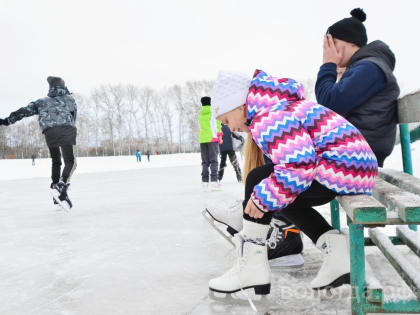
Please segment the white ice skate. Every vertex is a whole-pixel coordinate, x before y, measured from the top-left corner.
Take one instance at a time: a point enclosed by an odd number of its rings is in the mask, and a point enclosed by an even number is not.
[[[262,241],[262,245],[254,243],[254,239],[245,240],[246,235],[241,235],[242,232],[235,235],[234,240],[237,250],[237,257],[232,268],[221,276],[210,280],[209,285],[210,291],[222,293],[233,293],[247,289],[253,288],[256,295],[266,295],[270,293],[271,283],[271,274],[267,254],[267,247],[264,241],[268,230],[268,226],[262,225],[254,222],[246,221],[244,230],[258,232],[249,234],[252,235],[261,234],[258,238]],[[252,307],[256,309],[251,300],[246,293],[245,293]]]
[[[202,190],[203,192],[207,192],[209,189],[209,183],[207,182],[202,182],[201,184]]]
[[[338,287],[344,284],[350,284],[350,261],[348,241],[346,235],[342,234],[336,230],[332,230],[321,235],[316,244],[317,248],[323,252],[323,263],[315,279],[312,280],[311,285],[314,290],[319,290]]]
[[[218,233],[224,238],[233,246],[236,246],[232,241],[232,236],[242,230],[243,220],[243,216],[242,201],[238,199],[236,202],[226,209],[222,209],[218,208],[210,209],[206,208],[202,213],[205,218]],[[221,223],[219,225],[215,223],[215,222]],[[220,227],[223,226],[223,229]]]
[[[210,191],[221,191],[222,189],[221,185],[220,183],[216,181],[212,181],[211,183],[210,181],[209,187]]]

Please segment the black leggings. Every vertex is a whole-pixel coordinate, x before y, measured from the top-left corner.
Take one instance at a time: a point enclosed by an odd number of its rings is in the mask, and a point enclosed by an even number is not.
[[[68,146],[54,147],[49,147],[50,154],[52,159],[52,183],[58,183],[60,179],[60,175],[63,182],[69,182],[70,178],[74,171],[77,165],[75,159],[73,151],[73,145],[66,145]],[[62,164],[61,159],[61,155],[63,155],[64,162],[65,166],[61,176],[61,166]]]
[[[235,169],[236,170],[239,166],[235,151],[231,150],[233,151],[224,151],[220,153],[221,157],[220,165],[219,170],[223,169],[227,166],[226,162],[227,158],[228,155],[230,161],[232,165]]]
[[[324,218],[321,214],[311,207],[323,205],[331,201],[336,197],[336,193],[330,190],[316,181],[313,181],[309,189],[299,195],[292,204],[279,211],[285,218],[294,224],[310,238],[315,243],[321,235],[328,231],[333,229],[329,223]],[[263,166],[256,168],[250,172],[246,180],[245,191],[245,199],[243,203],[244,209],[253,191],[255,185],[259,184],[264,179],[268,177],[274,171],[274,164],[268,164]],[[266,212],[261,219],[255,219],[244,213],[243,219],[266,225],[269,224],[273,215],[273,212]]]

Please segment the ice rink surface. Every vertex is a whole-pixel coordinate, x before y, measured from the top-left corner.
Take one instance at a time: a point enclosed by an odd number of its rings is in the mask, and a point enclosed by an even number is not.
[[[200,184],[200,159],[197,153],[165,156],[151,156],[151,163],[136,164],[135,157],[95,158],[81,158],[69,192],[75,206],[69,213],[57,211],[49,194],[49,181],[50,164],[49,160],[39,160],[34,168],[29,160],[0,161],[0,315],[59,315],[212,314],[255,314],[242,294],[227,297],[223,295],[209,296],[207,281],[230,268],[235,255],[232,247],[213,230],[200,214],[204,207],[226,207],[242,197],[244,187],[236,182],[232,168],[229,164],[222,184],[224,189],[219,192],[202,192]],[[321,254],[304,236],[304,252],[305,264],[302,268],[272,271],[272,293],[263,300],[249,292],[261,314],[350,314],[350,290],[348,286],[318,295],[314,294],[308,285],[321,265]],[[367,256],[383,285],[390,288],[388,293],[396,293],[407,299],[411,293],[392,268],[375,248],[369,248]],[[400,159],[396,150],[387,167],[399,168]],[[317,209],[328,215],[328,205]],[[407,256],[418,267],[418,257]],[[408,252],[406,248],[401,247],[402,252]],[[415,162],[418,154],[413,154]]]

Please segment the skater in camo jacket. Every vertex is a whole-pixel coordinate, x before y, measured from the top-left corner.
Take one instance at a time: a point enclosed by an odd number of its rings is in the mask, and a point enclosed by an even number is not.
[[[316,277],[311,283],[313,289],[336,287],[349,282],[350,267],[348,245],[345,235],[334,229],[313,207],[328,203],[338,195],[371,194],[377,173],[377,161],[370,147],[359,131],[343,117],[321,105],[304,99],[302,85],[292,79],[276,78],[257,69],[251,81],[247,75],[236,73],[220,72],[212,95],[214,116],[223,123],[228,125],[232,131],[249,132],[244,171],[245,189],[243,228],[234,238],[238,252],[233,268],[218,278],[210,280],[209,287],[212,291],[230,293],[249,288],[254,288],[256,294],[264,295],[269,294],[271,285],[270,272],[267,255],[266,238],[273,213],[278,211],[305,233],[323,253],[323,263]],[[272,160],[273,164],[263,165],[263,153]]]
[[[76,143],[77,130],[76,128],[77,106],[75,101],[67,88],[63,79],[51,76],[46,79],[49,85],[48,96],[32,102],[27,106],[13,112],[6,119],[0,119],[0,125],[8,126],[15,123],[23,118],[35,115],[39,115],[39,124],[43,134],[45,135],[46,142],[49,149],[52,160],[52,182],[50,186],[54,199],[54,203],[58,203],[63,207],[67,209],[71,208],[72,204],[67,194],[67,189],[69,185],[70,179],[76,167],[76,161],[74,156],[73,147]],[[65,166],[61,174],[61,154],[63,157]]]

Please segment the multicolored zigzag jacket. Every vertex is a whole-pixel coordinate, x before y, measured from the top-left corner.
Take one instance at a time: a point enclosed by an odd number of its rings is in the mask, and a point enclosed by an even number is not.
[[[293,202],[298,195],[309,188],[313,179],[340,195],[355,194],[371,194],[377,174],[377,162],[374,154],[366,141],[358,130],[352,124],[336,113],[317,103],[305,100],[303,95],[304,90],[301,84],[291,79],[273,77],[257,69],[251,82],[246,104],[248,124],[254,141],[260,148],[274,162],[274,172],[268,177],[255,186],[251,197],[254,203],[263,211],[274,211],[282,209]]]

